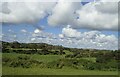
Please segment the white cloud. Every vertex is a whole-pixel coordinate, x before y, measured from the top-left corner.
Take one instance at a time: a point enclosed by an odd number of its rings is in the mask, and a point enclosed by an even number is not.
[[[59,0],[2,0],[2,2],[57,2]],[[96,1],[109,2],[119,2],[120,0],[65,0],[65,2],[78,2],[82,1],[87,2]]]
[[[35,38],[31,38],[32,43],[34,40],[35,42]]]
[[[12,40],[17,40],[21,42],[33,42],[42,43],[40,42],[52,44],[61,45],[69,47],[85,48],[110,49],[117,49],[118,47],[118,38],[113,35],[106,35],[100,32],[95,30],[117,30],[118,28],[118,16],[117,9],[118,3],[116,2],[117,3],[111,2],[113,3],[107,2],[87,3],[86,5],[82,6],[81,3],[77,2],[65,2],[62,0],[61,0],[57,3],[58,4],[50,2],[52,3],[46,2],[47,3],[41,2],[37,2],[33,3],[29,2],[14,2],[4,3],[0,3],[0,6],[4,6],[2,8],[2,10],[0,10],[0,22],[9,23],[25,23],[23,22],[32,23],[38,21],[42,19],[46,16],[48,15],[48,24],[52,26],[63,26],[62,33],[58,35],[57,35],[50,33],[44,32],[39,29],[35,29],[34,32],[29,33],[28,31],[27,33],[29,34],[25,37],[17,38],[18,37],[14,32],[10,31],[6,34],[4,34],[3,39],[5,40],[14,41]],[[96,29],[94,30],[96,31],[81,32],[74,28]],[[21,30],[21,32],[25,32],[27,31],[25,30]]]
[[[114,35],[106,35],[102,33],[99,31],[95,31],[81,32],[74,29],[68,26],[68,27],[63,28],[62,30],[65,30],[60,34],[56,35],[54,34],[41,31],[42,32],[36,32],[36,34],[33,30],[33,32],[27,32],[27,36],[25,35],[21,35],[21,37],[20,34],[15,35],[15,33],[10,33],[10,32],[6,34],[5,33],[2,37],[4,42],[5,41],[15,41],[27,43],[46,43],[56,45],[62,45],[66,47],[79,48],[85,48],[100,49],[108,49],[113,50],[118,49],[118,38]],[[72,33],[72,34],[69,33],[73,32]],[[21,38],[19,38],[20,36]],[[72,32],[69,32],[70,31]]]
[[[35,22],[45,17],[50,11],[55,4],[55,1],[54,3],[52,2],[49,3],[45,2],[10,2],[6,3],[2,2],[1,1],[0,6],[2,6],[2,10],[0,10],[0,18],[1,16],[0,21],[1,21],[5,23],[27,23],[25,22],[31,23]]]
[[[62,0],[63,1],[60,0],[59,1],[54,8],[53,7],[52,13],[48,18],[48,23],[53,26],[63,25],[70,24],[74,24],[76,22],[75,18],[77,17],[75,13],[76,10],[80,8],[81,8],[82,4],[81,6],[80,2],[65,2]]]
[[[12,30],[10,29],[7,31],[12,32]]]
[[[22,29],[21,32],[26,33],[27,31],[28,30]]]
[[[52,13],[48,18],[48,23],[53,26],[63,26],[61,25],[65,26],[69,24],[73,26],[70,27],[75,28],[82,28],[87,29],[104,30],[117,30],[118,28],[118,3],[116,2],[95,2],[97,3],[92,2],[85,4],[87,5],[81,6],[81,4],[80,3],[70,2],[71,3],[67,2],[59,2],[53,9]]]
[[[96,10],[103,13],[107,13],[111,14],[118,13],[118,3],[116,2],[99,2],[95,4],[95,6]],[[101,8],[101,6],[102,6],[102,7]]]
[[[42,32],[38,29],[35,29],[34,32],[35,33],[39,33]]]
[[[72,28],[80,28],[102,30],[117,30],[118,28],[118,3],[116,2],[103,2],[107,0],[99,0],[101,1],[87,3],[86,5],[83,5],[79,2],[67,2],[63,0],[59,0],[57,3],[53,2],[7,2],[1,2],[0,5],[2,8],[0,11],[0,22],[9,23],[27,23],[25,22],[31,23],[36,22],[42,19],[47,16],[48,16],[48,20],[47,20],[49,25],[54,26],[63,26],[68,25],[70,24]]]
[[[101,2],[119,2],[120,0],[98,0],[98,1],[101,1]],[[97,1],[97,0],[96,0]]]
[[[78,31],[75,29],[71,28],[71,27],[69,24],[68,26],[62,29],[62,33],[57,35],[50,33],[44,32],[42,31],[37,33],[33,32],[31,38],[29,42],[44,43],[46,43],[56,45],[62,45],[66,47],[70,47],[74,48],[72,47],[79,48],[86,48],[101,49],[108,49],[112,50],[111,49],[113,50],[118,48],[118,38],[116,36],[112,35],[106,35],[102,33],[99,31],[94,31],[82,32]]]
[[[63,34],[59,34],[59,35],[60,38],[64,38],[64,35]]]
[[[81,33],[76,30],[71,28],[70,25],[67,25],[67,27],[62,29],[62,33],[61,36],[69,37],[73,38],[76,37],[80,37]]]
[[[17,41],[17,35],[12,33],[8,33],[3,35],[2,36],[2,41],[8,41],[12,42],[13,41]]]
[[[63,37],[62,36],[61,43],[65,46],[71,47],[86,48],[92,48],[97,49],[95,48],[100,49],[117,49],[118,47],[118,41],[117,37],[116,37],[113,35],[106,35],[102,33],[99,31],[92,31],[84,32],[82,33],[70,27],[67,27],[62,29],[62,34],[59,34],[60,36],[59,35],[60,39],[62,35],[63,36],[63,35],[67,37]]]
[[[95,3],[97,4],[93,3],[89,3],[83,6],[82,9],[78,10],[77,12],[79,15],[79,17],[77,25],[78,29],[79,27],[91,29],[104,30],[117,30],[118,28],[118,16],[117,7],[118,3],[109,3],[111,2],[104,3],[100,2],[99,4]]]

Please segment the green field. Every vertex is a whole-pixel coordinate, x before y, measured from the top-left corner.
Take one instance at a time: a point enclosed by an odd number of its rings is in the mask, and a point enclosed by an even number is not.
[[[4,57],[11,58],[15,58],[19,56],[24,56],[22,55],[26,56],[25,55],[29,56],[33,59],[39,61],[49,62],[57,60],[64,57],[63,55],[45,55],[33,54],[29,55],[25,54],[21,54],[11,53],[3,53],[2,55],[3,59]]]
[[[93,70],[95,71],[88,70],[84,70],[76,69],[68,67],[63,67],[62,69],[46,68],[41,68],[38,66],[29,68],[15,67],[3,66],[2,69],[2,74],[5,75],[118,75],[118,72],[116,71],[101,71]],[[56,60],[64,58],[64,56],[62,55],[45,55],[34,54],[30,55],[27,56],[29,56],[33,59],[39,61],[49,62],[56,61]],[[27,55],[28,54],[24,54],[8,53],[3,53],[2,55],[3,59],[5,57],[14,59],[19,56]],[[90,58],[93,59],[94,62],[95,58],[94,58]],[[87,59],[86,57],[85,59]]]
[[[59,69],[55,69],[41,68],[36,68],[38,67],[32,68],[18,68],[20,67],[15,68],[7,67],[3,67],[2,74],[5,75],[118,75],[118,72],[116,71],[95,71],[83,70],[79,70],[68,68]]]

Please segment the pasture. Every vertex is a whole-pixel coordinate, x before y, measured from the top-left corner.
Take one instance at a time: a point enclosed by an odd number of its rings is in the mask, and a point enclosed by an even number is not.
[[[74,69],[75,68],[67,67],[68,66],[61,68],[63,69],[51,68],[42,68],[38,66],[34,66],[29,68],[16,67],[12,67],[6,66],[3,65],[2,70],[2,74],[5,75],[118,75],[118,72],[116,71],[106,71],[90,70]],[[45,62],[45,63],[50,62],[56,61],[60,59],[64,59],[64,55],[46,55],[32,54],[33,55],[29,54],[25,54],[9,53],[3,53],[2,56],[4,58],[8,58],[15,59],[19,56],[25,56],[25,55],[29,56],[34,60]],[[89,58],[83,58],[86,59],[95,61],[95,58],[87,59]]]
[[[118,72],[116,71],[98,71],[84,70],[80,70],[68,68],[67,67],[62,69],[55,69],[41,68],[37,67],[31,68],[24,68],[16,67],[18,68],[7,67],[3,67],[2,74],[5,75],[118,75]]]

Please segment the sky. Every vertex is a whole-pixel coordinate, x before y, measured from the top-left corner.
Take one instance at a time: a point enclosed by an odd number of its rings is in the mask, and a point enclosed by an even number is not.
[[[85,2],[85,0],[81,2],[66,2],[63,0],[59,0],[56,2],[2,2],[0,3],[0,7],[2,7],[2,9],[0,9],[0,22],[2,27],[1,38],[0,40],[9,42],[16,41],[24,43],[46,43],[56,45],[61,45],[65,47],[78,48],[84,48],[101,49],[114,50],[118,49],[118,3],[116,2],[109,2],[109,0],[97,0],[95,3],[93,0],[89,0],[89,2]]]

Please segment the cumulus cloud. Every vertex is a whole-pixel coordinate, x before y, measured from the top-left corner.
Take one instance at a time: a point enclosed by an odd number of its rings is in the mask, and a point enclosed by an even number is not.
[[[28,30],[22,29],[21,32],[26,33],[27,31]]]
[[[101,2],[97,1],[99,2],[90,2],[82,6],[81,5],[80,3],[72,2],[68,3],[70,2],[60,2],[57,4],[56,5],[53,9],[52,13],[48,18],[48,23],[53,26],[59,26],[63,25],[65,26],[69,24],[72,25],[73,28],[83,28],[88,29],[105,30],[117,30],[118,28],[118,3],[116,2]]]
[[[15,33],[11,32],[10,32],[6,34],[3,34],[2,37],[2,41],[7,41],[12,42],[13,41],[17,41],[17,35]]]
[[[35,41],[36,39],[35,38],[31,38],[31,41]]]
[[[56,35],[52,33],[43,32],[41,27],[36,26],[37,30],[36,28],[33,32],[28,32],[24,29],[21,30],[22,33],[24,33],[20,39],[21,34],[17,34],[14,32],[10,30],[9,30],[7,34],[5,34],[2,36],[3,40],[10,41],[12,41],[17,40],[15,41],[30,43],[30,42],[43,43],[53,44],[58,45],[62,45],[68,47],[86,48],[105,49],[117,49],[118,47],[118,40],[116,36],[114,35],[106,35],[96,30],[117,30],[118,28],[118,3],[116,2],[105,2],[102,0],[100,0],[104,2],[100,2],[99,1],[95,3],[93,2],[88,3],[84,5],[83,5],[79,2],[64,2],[63,0],[59,0],[57,3],[53,2],[8,2],[4,2],[0,3],[0,5],[2,8],[0,11],[0,22],[9,23],[31,23],[36,22],[44,18],[44,17],[48,17],[47,18],[48,25],[53,26],[61,26],[63,27],[62,32],[61,34]],[[85,29],[91,29],[94,31],[81,32],[74,28]]]
[[[119,2],[120,0],[96,0],[94,1],[106,2]]]
[[[89,3],[83,6],[82,9],[77,11],[77,12],[79,15],[78,24],[77,22],[77,27],[87,28],[100,30],[117,30],[118,28],[118,16],[117,7],[118,3],[109,3],[111,2],[103,3],[102,2],[98,3],[94,4],[96,3]]]
[[[42,31],[40,32],[35,32],[36,30],[32,32],[27,32],[27,36],[23,34],[24,35],[17,34],[17,36],[14,32],[14,34],[9,32],[10,33],[4,34],[2,37],[4,42],[5,41],[15,41],[27,43],[46,43],[56,45],[61,45],[66,47],[79,48],[85,48],[100,49],[108,49],[113,50],[118,49],[118,38],[116,36],[112,35],[106,35],[102,33],[99,31],[93,31],[81,32],[74,29],[69,26],[67,27],[66,27],[62,29],[62,33],[57,35],[55,35],[55,34]],[[72,33],[71,35],[70,32],[65,32],[70,30]],[[20,37],[22,38],[19,38]]]
[[[59,36],[61,37],[65,36],[63,37],[69,37],[73,38],[76,37],[80,37],[81,33],[74,29],[72,29],[70,25],[67,25],[67,27],[62,29],[62,34]]]
[[[30,42],[35,43],[46,43],[56,45],[61,45],[66,47],[79,48],[85,48],[100,49],[108,49],[113,50],[118,49],[118,38],[114,35],[106,35],[104,34],[99,31],[92,31],[82,32],[75,30],[77,29],[70,28],[72,27],[68,25],[68,26],[62,29],[62,33],[57,35],[55,35],[55,34],[42,31],[40,32],[34,32],[38,29],[36,29],[32,32],[30,32],[26,35],[28,35],[27,37],[23,37],[22,36],[23,40],[21,39],[17,39],[18,41],[23,42],[32,43]],[[7,37],[11,38],[13,37],[8,37],[11,35],[9,33],[9,36],[7,36],[6,37],[7,40]]]
[[[111,14],[118,13],[118,3],[114,2],[100,2],[95,4],[96,10],[103,13],[107,13]],[[101,6],[102,6],[102,7],[101,8]]]
[[[11,12],[7,6],[9,4],[6,2],[2,3],[0,3],[0,7],[2,7],[2,9],[0,9],[0,13],[1,12],[5,14],[9,14]]]
[[[62,41],[65,41],[66,38],[68,40],[64,43],[69,43],[66,45],[71,45],[71,47],[76,47],[81,48],[79,47],[86,48],[91,48],[106,49],[111,49],[111,46],[113,50],[114,48],[117,49],[118,47],[118,40],[116,36],[112,35],[106,35],[102,33],[99,31],[92,31],[84,32],[82,33],[68,26],[68,27],[62,29],[62,34],[59,34],[60,39],[62,36]],[[63,38],[64,35],[64,40]]]
[[[73,24],[77,21],[75,20],[77,16],[76,17],[75,11],[81,7],[82,5],[81,6],[80,2],[65,2],[62,0],[63,1],[60,0],[53,9],[52,12],[52,13],[48,18],[48,23],[53,26],[64,25],[69,24]]]
[[[33,0],[35,1],[31,0],[18,0],[20,1],[16,0],[5,0],[1,2],[57,2],[59,0]],[[78,2],[82,1],[87,2],[96,1],[109,2],[119,2],[119,0],[66,0],[66,2]]]
[[[64,38],[64,35],[62,34],[57,35],[61,38]]]
[[[55,4],[55,2],[47,2],[49,3],[45,2],[2,2],[1,1],[0,6],[2,6],[2,9],[0,11],[0,21],[6,23],[27,23],[25,22],[30,23],[32,23],[38,21],[43,18],[48,14],[50,13],[50,11]]]
[[[88,29],[105,30],[117,30],[118,28],[118,2],[110,2],[107,0],[101,0],[94,2],[90,2],[84,5],[83,5],[79,2],[69,2],[62,0],[57,1],[59,2],[1,2],[0,5],[2,8],[0,11],[0,22],[9,23],[31,23],[36,22],[42,19],[47,16],[48,16],[47,20],[49,25],[52,26],[63,26],[63,27],[69,24],[73,26],[70,27],[75,28],[83,28]]]
[[[35,33],[39,33],[42,32],[38,29],[35,29],[34,32]]]

